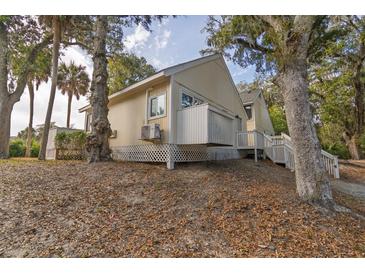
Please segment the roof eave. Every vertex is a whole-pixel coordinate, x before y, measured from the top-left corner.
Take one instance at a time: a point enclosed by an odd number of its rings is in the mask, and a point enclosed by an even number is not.
[[[119,91],[108,96],[109,101],[113,99],[129,92],[132,90],[137,88],[147,83],[158,79],[166,75],[164,71],[162,71],[160,72],[155,74],[147,78],[129,86]],[[89,104],[79,109],[80,114],[81,113],[91,108],[91,105]]]

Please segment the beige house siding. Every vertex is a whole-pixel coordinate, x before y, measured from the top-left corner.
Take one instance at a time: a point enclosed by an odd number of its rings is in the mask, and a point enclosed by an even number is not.
[[[272,124],[266,104],[261,94],[254,102],[252,106],[252,118],[251,120],[247,120],[247,131],[251,131],[256,130],[270,135],[274,135],[274,132]]]
[[[181,108],[181,94],[183,90],[213,107],[224,114],[232,117],[232,134],[238,130],[247,131],[247,116],[244,111],[242,102],[222,57],[209,60],[204,63],[199,63],[184,70],[171,71],[166,74],[152,79],[151,82],[144,82],[139,86],[128,88],[115,95],[110,97],[108,118],[111,124],[111,129],[117,131],[116,138],[110,138],[110,148],[128,145],[148,144],[149,142],[140,140],[141,127],[146,124],[151,124],[155,123],[159,124],[162,131],[162,139],[158,143],[169,143],[176,144],[178,127],[177,113]],[[152,118],[149,117],[149,111],[150,97],[159,95],[166,94],[165,103],[165,113],[162,117]],[[241,122],[239,127],[236,115],[240,118]]]
[[[274,132],[270,117],[264,100],[261,94],[261,97],[257,98],[254,104],[255,120],[256,129],[261,132],[263,132],[267,134],[274,134]]]
[[[247,131],[252,131],[256,129],[254,117],[252,119],[248,120],[247,121]]]
[[[157,96],[162,94],[166,94],[165,101],[165,113],[164,117],[158,118],[149,118],[148,120],[148,124],[157,123],[155,124],[160,124],[160,128],[162,131],[162,140],[161,138],[162,143],[168,143],[169,129],[169,122],[168,118],[169,108],[169,101],[170,97],[169,86],[170,82],[168,81],[155,86],[151,88],[153,89],[148,89],[148,98],[153,96]],[[146,111],[148,111],[148,109],[146,106]]]
[[[172,91],[174,94],[172,103],[175,109],[177,110],[181,109],[181,93],[183,89],[186,89],[213,106],[223,110],[230,110],[231,114],[238,115],[242,120],[242,130],[246,131],[246,124],[247,116],[246,116],[238,93],[227,72],[225,65],[221,59],[218,59],[213,61],[208,62],[178,73],[173,76],[174,81]],[[172,138],[172,142],[176,142],[176,134]],[[176,118],[172,123],[177,123]]]
[[[117,138],[109,138],[111,148],[126,145],[133,145],[137,144],[150,143],[145,141],[140,140],[141,127],[145,124],[159,123],[162,131],[162,143],[168,142],[168,134],[169,130],[168,125],[168,119],[169,81],[165,81],[162,83],[150,86],[150,87],[137,90],[130,95],[126,95],[119,99],[109,103],[109,112],[108,117],[112,130],[117,130]],[[166,92],[166,107],[165,116],[155,119],[148,119],[148,107],[149,97],[161,94]]]

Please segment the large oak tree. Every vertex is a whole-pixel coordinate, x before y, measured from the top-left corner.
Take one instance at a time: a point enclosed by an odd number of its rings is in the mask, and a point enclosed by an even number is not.
[[[50,42],[52,37],[43,32],[33,18],[29,16],[0,16],[0,126],[0,158],[7,158],[9,155],[9,144],[11,121],[11,116],[14,104],[19,101],[29,80],[29,76],[32,70],[32,66],[38,55]],[[17,72],[15,74],[14,69],[11,65],[12,59],[24,53],[26,52],[22,61],[17,68]]]
[[[312,99],[322,122],[328,125],[332,125],[342,131],[342,136],[349,151],[352,159],[361,159],[360,138],[364,133],[365,121],[364,117],[365,111],[365,18],[357,16],[337,16],[332,18],[331,23],[333,27],[338,29],[340,33],[335,40],[328,42],[322,51],[317,54],[311,69],[311,82],[310,89],[312,93]]]
[[[214,51],[223,52],[235,62],[241,66],[256,65],[257,70],[263,72],[270,72],[276,75],[275,82],[279,87],[283,95],[289,131],[292,139],[294,154],[297,191],[300,197],[304,200],[327,207],[333,207],[334,204],[328,178],[326,174],[321,156],[321,149],[314,125],[309,102],[308,87],[308,60],[320,46],[321,40],[325,39],[324,35],[327,25],[327,19],[322,16],[223,16],[219,18],[211,17],[205,29],[208,34],[208,44],[210,48],[205,52]]]

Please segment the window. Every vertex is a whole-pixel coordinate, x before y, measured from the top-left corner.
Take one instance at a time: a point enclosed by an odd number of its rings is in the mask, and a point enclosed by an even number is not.
[[[252,110],[251,105],[247,105],[249,106],[244,106],[244,108],[249,120],[253,119],[252,118]]]
[[[192,104],[197,105],[199,105],[203,103],[203,100],[199,99],[195,97],[194,98],[194,103]]]
[[[184,93],[182,93],[182,104],[181,102],[182,108],[186,108],[192,106],[193,104],[193,99],[194,101],[193,97]]]
[[[150,106],[149,117],[152,118],[163,116],[165,113],[165,94],[163,94],[158,96],[152,97],[150,99]]]
[[[195,105],[199,105],[203,103],[203,100],[200,99],[194,96],[189,95],[185,93],[182,93],[181,101],[181,105],[183,109],[184,108],[190,107]]]

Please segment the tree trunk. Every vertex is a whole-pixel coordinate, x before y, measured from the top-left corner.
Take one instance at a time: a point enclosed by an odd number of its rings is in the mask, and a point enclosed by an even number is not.
[[[6,26],[0,21],[0,158],[7,158],[9,154],[9,144],[11,120],[11,114],[14,104],[20,100],[20,98],[24,91],[28,78],[30,67],[34,62],[40,50],[49,44],[50,38],[48,36],[42,41],[33,47],[24,61],[21,72],[17,79],[15,91],[9,93],[8,86],[8,64],[9,54],[8,43],[9,45],[8,36],[8,32]]]
[[[325,171],[321,156],[321,149],[314,125],[309,102],[307,72],[307,66],[305,58],[291,56],[289,61],[286,65],[284,70],[280,72],[278,79],[279,84],[283,94],[289,131],[291,137],[294,153],[295,171],[297,190],[298,194],[303,200],[321,204],[322,206],[329,207],[333,205],[332,195],[328,178]]]
[[[6,27],[3,23],[0,23],[0,158],[8,158],[9,154],[9,146],[10,130],[10,126],[12,106],[10,106],[10,96],[8,90],[7,84],[8,70],[8,36],[7,32]]]
[[[68,102],[67,117],[67,128],[70,128],[70,117],[71,111],[72,97],[73,95],[72,94],[68,94]]]
[[[343,138],[349,151],[352,160],[359,160],[361,159],[361,155],[359,146],[359,142],[358,137],[356,134],[352,135],[346,132],[343,133]]]
[[[363,63],[365,59],[365,45],[361,43],[360,50],[360,55],[355,66],[355,73],[353,79],[353,83],[355,91],[355,127],[351,130],[354,131],[353,136],[347,136],[347,134],[344,134],[344,138],[352,159],[357,160],[361,159],[362,155],[358,140],[363,133],[364,127],[365,104],[364,95],[364,84],[362,78],[363,67]]]
[[[30,109],[28,128],[26,146],[26,150],[25,157],[30,157],[31,155],[31,149],[33,130],[33,122],[34,104],[34,86],[32,81],[28,81],[28,85],[27,83],[30,99],[30,106],[29,111]]]
[[[60,20],[58,16],[54,16],[52,24],[54,33],[53,39],[52,62],[52,79],[50,95],[46,116],[43,133],[42,142],[38,158],[40,160],[46,160],[46,151],[48,139],[50,125],[55,96],[57,84],[58,62],[61,37],[61,29]]]
[[[108,109],[107,80],[108,75],[107,72],[106,45],[106,38],[108,26],[107,16],[97,16],[96,23],[96,31],[94,39],[94,47],[93,62],[94,66],[92,79],[90,103],[92,107],[92,129],[91,134],[87,137],[86,147],[89,154],[89,162],[107,161],[111,160],[111,151],[109,147],[109,137],[111,133],[110,124],[108,120]]]
[[[13,108],[13,104],[10,102],[8,97],[0,97],[0,150],[0,159],[5,159],[9,157],[9,147],[10,131],[11,117],[11,113]]]

